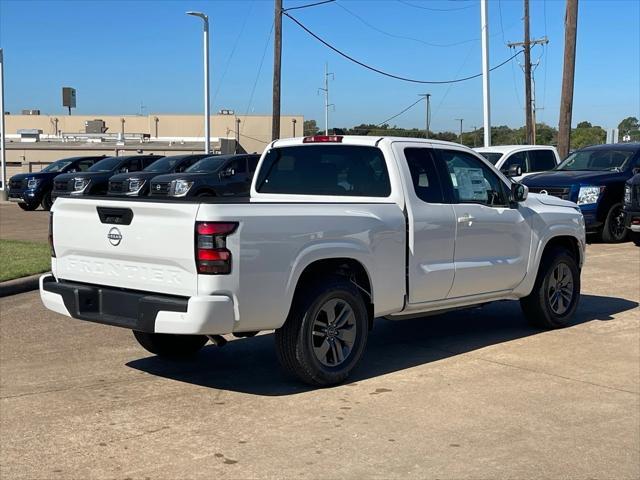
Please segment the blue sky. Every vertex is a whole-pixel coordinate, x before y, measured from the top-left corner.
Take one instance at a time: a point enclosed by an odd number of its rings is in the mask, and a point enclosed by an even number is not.
[[[39,108],[45,113],[62,113],[60,87],[73,86],[78,90],[78,114],[136,114],[143,102],[145,113],[198,113],[202,111],[202,72],[201,21],[183,14],[187,10],[201,10],[209,15],[212,25],[211,45],[212,63],[212,112],[224,107],[242,113],[270,114],[271,108],[273,2],[269,0],[207,1],[56,1],[0,0],[0,45],[5,51],[5,91],[7,111],[17,112],[24,108]],[[476,74],[481,71],[479,0],[338,0],[334,3],[289,12],[314,32],[361,61],[395,74],[424,80],[444,80]],[[432,93],[432,129],[457,131],[456,118],[464,118],[464,129],[482,125],[481,78],[453,85],[417,85],[383,77],[353,64],[327,49],[285,17],[283,21],[283,57],[282,112],[316,119],[323,126],[323,99],[317,92],[322,83],[325,61],[336,77],[330,85],[334,110],[330,126],[351,126],[361,123],[378,123],[404,109],[422,93]],[[613,128],[624,116],[640,116],[640,2],[636,0],[580,0],[573,124],[583,120]],[[535,72],[538,120],[557,126],[562,68],[564,0],[531,0],[531,37],[549,36],[548,48],[534,47],[532,59],[541,61]],[[515,60],[491,74],[492,124],[523,125],[523,71]],[[511,56],[505,42],[522,40],[522,0],[490,0],[489,9],[491,66]],[[424,126],[424,107],[420,104],[391,122],[404,127]],[[285,9],[313,2],[284,0]]]

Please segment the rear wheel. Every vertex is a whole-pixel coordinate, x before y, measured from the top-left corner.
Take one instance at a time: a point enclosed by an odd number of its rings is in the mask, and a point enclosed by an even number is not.
[[[38,204],[26,203],[18,203],[18,205],[22,210],[27,211],[33,211],[37,209],[38,208]]]
[[[348,280],[337,277],[329,277],[305,287],[297,293],[290,313],[284,325],[275,332],[276,349],[279,360],[285,370],[307,383],[316,386],[330,386],[344,381],[359,361],[364,351],[368,335],[368,321],[367,310],[361,294]]]
[[[552,329],[565,327],[569,325],[578,305],[580,294],[580,275],[575,258],[565,248],[554,248],[544,254],[532,292],[520,300],[521,305],[524,315],[532,325],[543,328]]]
[[[47,191],[44,195],[42,199],[41,204],[42,208],[46,211],[50,210],[53,203],[53,201],[51,195],[52,191]]]
[[[173,358],[183,358],[195,355],[207,342],[208,338],[203,335],[182,335],[172,334],[150,333],[142,332],[133,330],[134,336],[140,345],[148,351],[162,357]]]
[[[625,241],[627,237],[627,230],[625,226],[625,216],[622,204],[617,204],[612,206],[607,215],[604,225],[601,237],[602,237],[603,242],[610,243],[619,243]]]

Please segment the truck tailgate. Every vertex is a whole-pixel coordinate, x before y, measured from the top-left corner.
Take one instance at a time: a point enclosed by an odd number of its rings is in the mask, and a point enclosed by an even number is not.
[[[70,199],[62,197],[57,199],[53,208],[53,234],[56,257],[53,261],[53,271],[57,278],[66,280],[185,296],[197,295],[197,275],[194,257],[194,228],[198,203],[129,201],[119,201],[96,199]]]

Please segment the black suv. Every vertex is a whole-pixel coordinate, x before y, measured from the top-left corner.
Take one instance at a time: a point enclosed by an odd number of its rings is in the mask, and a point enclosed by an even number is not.
[[[27,173],[14,175],[9,181],[8,199],[14,202],[18,202],[19,207],[27,211],[35,210],[40,204],[44,210],[49,210],[53,204],[52,193],[54,178],[62,173],[73,173],[86,171],[97,162],[105,158],[104,154],[103,156],[94,156],[74,157],[58,160],[50,164],[39,172]]]
[[[623,195],[625,182],[632,177],[640,166],[640,143],[619,143],[586,147],[571,153],[560,165],[553,170],[531,175],[523,179],[522,183],[528,186],[530,192],[551,195],[577,203],[583,214],[587,233],[596,233],[606,243],[616,243],[625,241],[627,234],[624,223],[623,204]]]
[[[107,194],[113,196],[143,196],[149,194],[149,185],[152,179],[159,175],[171,173],[181,173],[198,161],[211,155],[207,154],[190,154],[186,155],[168,156],[154,162],[150,165],[142,170],[133,174],[129,173],[123,173],[112,176],[109,180],[108,190]]]
[[[638,246],[640,246],[640,174],[637,174],[625,183],[624,199],[625,226],[629,231],[632,241]]]
[[[54,179],[54,188],[52,194],[53,198],[63,195],[103,195],[107,193],[109,178],[118,173],[135,172],[142,170],[164,156],[152,155],[131,155],[133,156],[108,157],[98,162],[85,172],[79,173],[70,173],[59,175]]]
[[[182,173],[157,176],[151,181],[150,196],[164,196],[184,198],[211,196],[230,196],[245,195],[249,193],[251,181],[259,159],[259,155],[251,154],[243,154],[239,155],[218,155],[205,158],[199,161]]]

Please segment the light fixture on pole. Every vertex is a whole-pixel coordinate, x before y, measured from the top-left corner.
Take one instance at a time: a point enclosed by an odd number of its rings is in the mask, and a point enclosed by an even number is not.
[[[210,154],[210,115],[209,82],[209,25],[208,16],[201,12],[189,11],[185,13],[188,15],[199,17],[203,20],[204,40],[204,78],[205,124],[205,138],[204,142],[205,146],[205,153]]]

